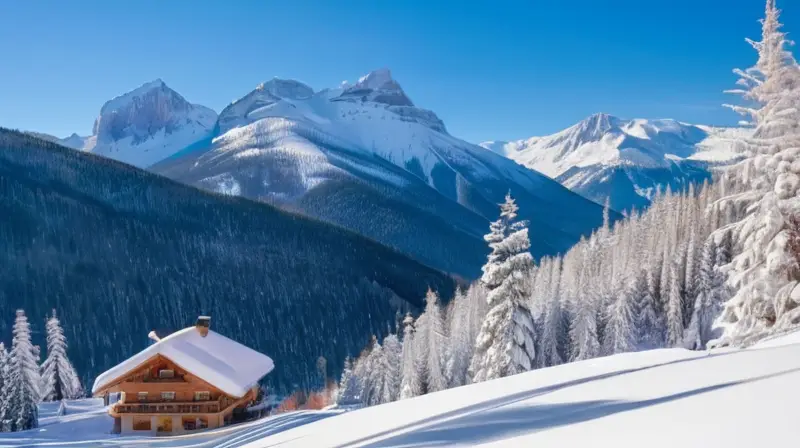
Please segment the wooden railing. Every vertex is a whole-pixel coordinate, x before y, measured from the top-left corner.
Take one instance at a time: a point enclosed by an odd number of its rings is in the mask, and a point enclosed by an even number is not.
[[[221,411],[222,407],[220,401],[210,401],[206,402],[170,402],[148,403],[119,403],[114,405],[113,412],[119,414],[192,414],[217,413]]]

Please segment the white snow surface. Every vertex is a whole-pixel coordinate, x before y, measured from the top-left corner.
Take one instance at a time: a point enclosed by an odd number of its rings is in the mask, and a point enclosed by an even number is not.
[[[558,446],[562,447],[659,448],[790,446],[796,435],[794,410],[800,394],[795,387],[800,378],[800,331],[770,339],[746,349],[726,349],[698,352],[676,349],[665,349],[616,355],[558,366],[364,409],[303,411],[271,416],[247,423],[175,437],[156,437],[108,434],[113,423],[99,399],[66,402],[66,415],[55,416],[52,409],[42,409],[41,428],[17,433],[0,433],[0,447],[50,446],[82,448],[131,446],[178,447],[372,447],[484,446],[489,447]]]
[[[97,377],[91,392],[96,392],[153,357],[157,355],[161,355],[229,395],[236,397],[242,397],[263,377],[273,370],[274,364],[271,358],[217,333],[209,329],[207,337],[202,337],[195,327],[188,327],[164,338]]]
[[[791,343],[774,347],[695,352],[678,349],[667,349],[617,355],[548,368],[498,380],[458,388],[379,406],[354,411],[282,432],[252,443],[247,447],[398,447],[477,446],[518,447],[530,446],[595,447],[723,447],[784,446],[796,437],[793,411],[800,395],[795,386],[800,377],[800,338],[793,334]]]
[[[230,448],[239,447],[274,433],[342,413],[342,410],[315,411],[301,411],[272,416],[249,422],[172,437],[154,437],[147,435],[116,435],[110,433],[113,426],[113,420],[100,399],[68,400],[64,405],[65,415],[55,415],[55,410],[59,408],[60,403],[41,403],[40,408],[40,427],[33,430],[14,433],[0,433],[0,448],[23,447],[90,448],[109,447],[130,447],[201,448]]]
[[[723,163],[735,162],[741,156],[735,145],[735,139],[753,131],[741,128],[723,128],[692,125],[669,119],[635,119],[627,120],[601,113],[592,116],[564,130],[552,135],[507,142],[499,141],[489,141],[481,143],[483,147],[512,159],[523,165],[555,178],[575,167],[581,168],[597,165],[609,166],[629,164],[650,168],[669,167],[670,160],[687,159]]]

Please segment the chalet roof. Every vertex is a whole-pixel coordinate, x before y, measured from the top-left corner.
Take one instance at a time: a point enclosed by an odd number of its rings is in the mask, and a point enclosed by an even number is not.
[[[243,397],[253,385],[275,368],[271,358],[217,333],[209,330],[206,337],[202,337],[195,327],[189,327],[169,335],[97,377],[92,389],[93,394],[105,388],[157,355],[161,355],[187,371],[233,397]]]

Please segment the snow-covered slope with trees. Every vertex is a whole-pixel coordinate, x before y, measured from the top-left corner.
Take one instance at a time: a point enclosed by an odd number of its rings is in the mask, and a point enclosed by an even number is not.
[[[497,204],[510,190],[531,221],[532,249],[535,257],[563,251],[600,224],[601,207],[573,193],[547,177],[448,134],[442,122],[433,112],[416,107],[387,70],[378,70],[361,78],[356,84],[317,92],[297,81],[273,79],[221,111],[218,136],[206,147],[190,148],[150,169],[182,182],[218,192],[243,196],[277,204],[344,226],[396,248],[440,269],[475,278],[487,249],[480,238],[489,222],[498,216]]]
[[[796,404],[796,394],[789,393],[800,378],[800,345],[792,344],[768,348],[704,352],[670,349],[618,355],[579,362],[453,389],[416,398],[346,413],[263,438],[246,446],[318,447],[481,446],[514,447],[528,446],[607,447],[697,447],[722,446],[726,447],[781,446],[794,438],[792,410]]]
[[[210,137],[214,131],[218,115],[211,109],[190,103],[159,79],[143,85],[134,90],[112,99],[103,105],[95,122],[92,137],[85,138],[74,135],[55,142],[69,147],[86,150],[139,167],[147,167],[197,142]]]
[[[149,437],[107,434],[113,423],[99,400],[67,401],[65,416],[45,417],[39,430],[0,434],[0,445],[5,447],[68,446],[79,448],[124,446],[258,448],[273,446],[290,447],[385,447],[474,446],[499,447],[546,446],[636,448],[641,446],[671,448],[678,444],[685,448],[783,446],[795,437],[793,409],[796,403],[795,385],[800,379],[800,340],[796,332],[744,350],[721,349],[708,352],[668,349],[616,355],[564,365],[444,391],[384,405],[346,412],[334,410],[289,412],[233,426],[176,437]]]
[[[556,179],[569,188],[601,204],[608,198],[612,209],[629,210],[634,207],[641,209],[649,204],[658,188],[664,189],[668,185],[675,190],[686,187],[691,182],[698,183],[711,178],[711,167],[730,164],[742,159],[736,142],[751,131],[740,128],[720,128],[692,125],[671,120],[622,119],[603,113],[592,116],[556,134],[509,142],[496,141],[484,142],[482,146]]]

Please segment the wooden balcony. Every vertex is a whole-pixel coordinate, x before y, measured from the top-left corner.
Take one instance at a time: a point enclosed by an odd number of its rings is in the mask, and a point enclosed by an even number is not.
[[[169,402],[147,403],[118,403],[112,407],[112,414],[206,414],[219,413],[222,409],[221,401],[196,402]]]

